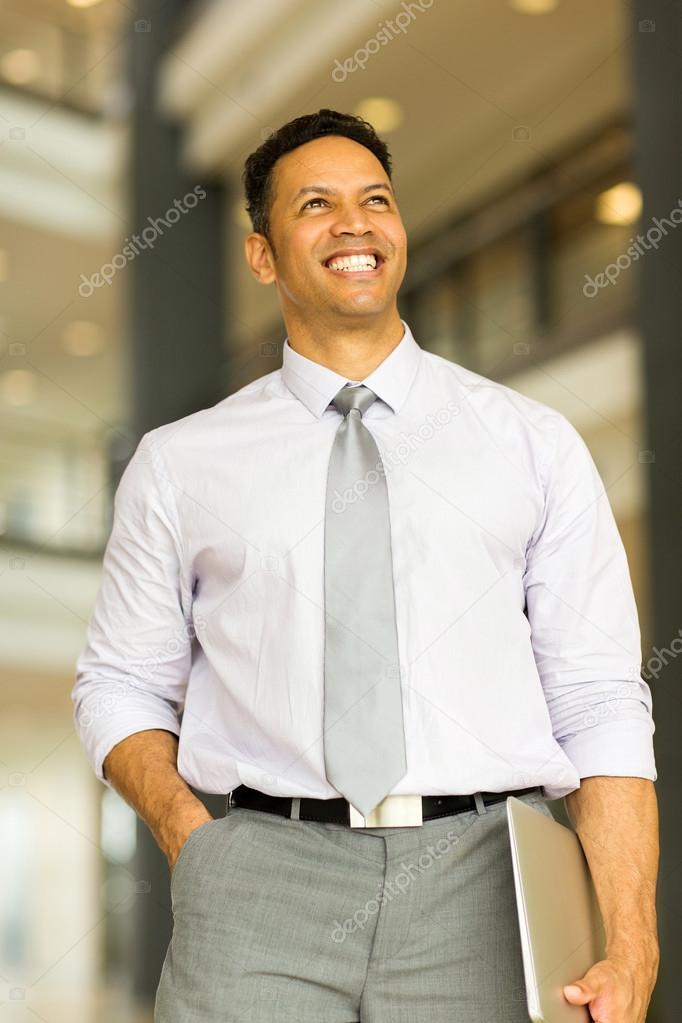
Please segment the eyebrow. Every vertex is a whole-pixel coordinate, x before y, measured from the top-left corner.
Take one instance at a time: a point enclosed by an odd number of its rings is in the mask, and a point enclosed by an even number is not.
[[[334,190],[326,186],[316,185],[302,187],[296,194],[291,201],[292,206],[297,200],[306,194],[315,193],[326,195],[332,195],[336,194]],[[382,181],[365,186],[359,190],[359,194],[364,194],[373,190],[382,189],[387,191],[393,196],[393,191],[391,187]]]

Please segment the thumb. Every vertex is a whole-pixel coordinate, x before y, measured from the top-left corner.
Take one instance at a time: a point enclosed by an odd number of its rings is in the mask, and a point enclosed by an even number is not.
[[[593,999],[596,995],[586,983],[582,981],[578,981],[563,987],[563,991],[565,996],[572,1004],[583,1005]]]

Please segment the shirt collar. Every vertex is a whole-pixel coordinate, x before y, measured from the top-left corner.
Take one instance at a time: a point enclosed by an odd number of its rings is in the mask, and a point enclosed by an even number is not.
[[[323,414],[333,398],[350,379],[302,355],[290,347],[288,336],[283,345],[282,379],[290,391],[319,419]],[[361,382],[369,388],[397,414],[405,401],[416,372],[422,352],[407,323],[401,319],[404,329],[403,338],[383,361]]]

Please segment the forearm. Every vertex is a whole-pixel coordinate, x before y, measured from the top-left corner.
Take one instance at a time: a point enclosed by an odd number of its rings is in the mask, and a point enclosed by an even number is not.
[[[103,768],[106,779],[147,824],[159,846],[172,864],[187,834],[195,827],[212,819],[204,804],[196,797],[177,771],[178,738],[173,733],[162,729],[149,729],[132,734],[115,745],[104,760]]]
[[[565,798],[567,811],[582,844],[594,883],[605,928],[607,955],[636,960],[651,967],[658,962],[658,937],[655,899],[659,857],[658,808],[653,781],[636,777],[595,776],[583,778],[580,787]]]

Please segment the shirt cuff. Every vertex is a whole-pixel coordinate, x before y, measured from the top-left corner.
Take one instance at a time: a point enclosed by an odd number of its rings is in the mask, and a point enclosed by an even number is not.
[[[598,723],[575,734],[560,742],[562,750],[574,766],[580,778],[601,775],[605,776],[638,777],[656,781],[657,777],[653,743],[654,722],[650,719],[628,719]]]
[[[173,705],[163,699],[139,692],[132,695],[127,695],[125,705],[120,705],[113,710],[105,710],[98,714],[96,702],[84,701],[74,712],[75,727],[88,759],[98,779],[109,788],[114,789],[103,774],[103,761],[114,746],[132,734],[149,729],[165,729],[179,737],[180,729],[178,715]]]

